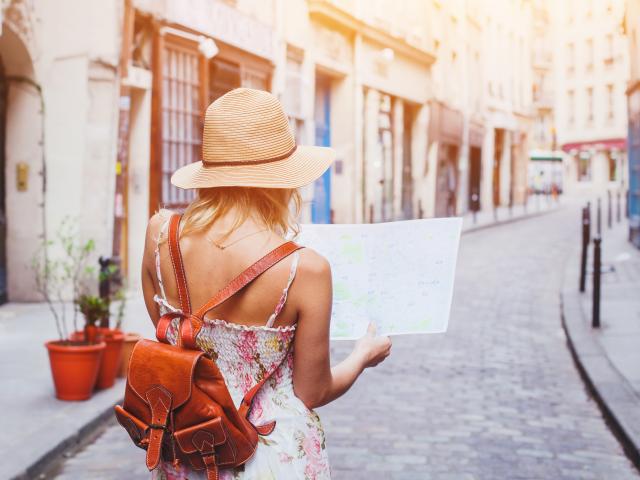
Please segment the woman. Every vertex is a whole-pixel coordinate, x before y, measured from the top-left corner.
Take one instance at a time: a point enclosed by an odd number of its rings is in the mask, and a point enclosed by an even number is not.
[[[337,366],[330,367],[329,328],[332,299],[331,273],[328,261],[309,248],[302,248],[269,269],[243,290],[205,316],[205,326],[197,337],[197,345],[212,356],[222,373],[235,403],[268,372],[274,370],[276,374],[260,389],[248,418],[256,425],[275,419],[277,427],[268,437],[261,437],[256,453],[240,470],[220,470],[220,479],[322,479],[330,476],[322,426],[314,409],[336,399],[348,390],[365,368],[377,365],[390,354],[391,343],[388,337],[376,337],[372,328],[357,342],[351,354]],[[227,93],[209,106],[206,113],[203,137],[203,161],[187,165],[174,173],[171,180],[178,188],[197,188],[197,197],[187,208],[180,222],[180,243],[191,300],[194,307],[202,305],[231,279],[257,259],[284,242],[287,233],[297,231],[295,221],[300,205],[298,187],[311,183],[329,167],[336,153],[329,148],[296,146],[284,111],[276,98],[265,91],[241,88]],[[180,304],[166,240],[166,227],[171,213],[161,209],[148,223],[142,277],[145,304],[153,321]],[[154,472],[154,478],[163,479],[203,478],[201,473],[164,462]]]

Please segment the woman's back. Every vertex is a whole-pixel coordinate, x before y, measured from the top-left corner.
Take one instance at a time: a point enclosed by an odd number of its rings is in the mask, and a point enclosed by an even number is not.
[[[284,241],[276,235],[265,232],[244,239],[234,245],[220,250],[210,241],[226,229],[227,220],[224,218],[208,232],[193,234],[180,239],[180,245],[193,309],[202,305],[239,273],[258,259]],[[219,307],[209,312],[207,318],[221,318],[240,325],[261,326],[266,324],[280,299],[288,281],[292,266],[298,255],[294,255],[273,266],[251,284]],[[154,239],[156,261],[159,265],[166,300],[173,305],[179,305],[176,284],[166,241],[166,230],[171,212],[165,210],[153,217],[150,224],[151,234]],[[277,325],[294,325],[298,317],[294,303],[296,299],[294,294],[277,316]],[[302,251],[299,255],[306,260],[300,264],[314,261],[313,255],[307,256],[307,252]],[[154,281],[158,292],[161,288],[157,277]],[[161,243],[156,242],[161,234]],[[237,237],[241,238],[243,233],[239,232]]]

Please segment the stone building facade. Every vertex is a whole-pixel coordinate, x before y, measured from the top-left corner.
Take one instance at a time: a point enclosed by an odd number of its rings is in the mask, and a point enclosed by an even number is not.
[[[564,185],[567,192],[617,190],[627,184],[627,162],[626,145],[627,115],[624,97],[628,75],[628,48],[620,27],[624,14],[624,0],[615,0],[600,2],[571,0],[556,4],[557,8],[554,31],[556,83],[555,112],[558,135],[558,142],[565,154]]]
[[[531,65],[523,59],[528,56],[531,14],[528,1],[510,3],[506,12],[484,1],[299,0],[129,0],[46,2],[15,0],[4,3],[0,55],[2,62],[0,86],[6,93],[0,116],[4,121],[4,227],[5,257],[0,256],[0,288],[10,300],[34,300],[33,284],[24,268],[43,236],[51,237],[66,214],[79,217],[82,238],[95,240],[97,254],[117,256],[132,288],[138,288],[146,221],[159,207],[184,208],[194,194],[174,188],[169,181],[174,169],[199,159],[203,113],[209,103],[232,88],[243,86],[269,90],[282,100],[298,143],[329,145],[337,150],[337,160],[322,178],[303,189],[302,221],[348,223],[389,221],[411,218],[452,215],[524,201],[531,94]]]

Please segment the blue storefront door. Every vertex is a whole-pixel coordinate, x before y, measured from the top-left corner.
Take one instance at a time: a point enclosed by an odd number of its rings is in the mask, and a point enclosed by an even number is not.
[[[329,81],[323,78],[318,78],[316,86],[315,119],[315,144],[321,146],[331,146],[330,123],[330,88]],[[323,175],[314,182],[313,189],[313,199],[311,209],[312,223],[331,223],[331,169],[328,169]]]

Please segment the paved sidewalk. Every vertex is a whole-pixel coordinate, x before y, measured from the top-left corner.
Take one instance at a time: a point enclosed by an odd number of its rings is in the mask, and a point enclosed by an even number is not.
[[[55,399],[47,355],[43,342],[56,338],[55,323],[45,304],[9,304],[0,306],[0,361],[4,367],[0,370],[0,382],[5,388],[0,400],[1,411],[13,413],[5,416],[3,434],[0,438],[0,452],[15,452],[3,461],[3,473],[6,478],[31,478],[45,466],[51,459],[80,442],[100,423],[111,415],[113,405],[121,400],[124,389],[124,380],[119,380],[113,388],[95,394],[90,400],[83,402],[63,402]],[[532,196],[527,209],[517,206],[512,209],[500,208],[495,212],[479,212],[475,223],[470,215],[464,216],[463,231],[468,232],[553,211],[559,205],[543,197],[539,198],[539,204]],[[148,338],[153,338],[153,331],[142,300],[134,295],[127,308],[125,330],[137,332]],[[15,445],[25,446],[16,450]]]
[[[598,330],[591,327],[592,311],[592,274],[587,275],[587,291],[581,295],[578,291],[579,265],[579,251],[575,251],[566,268],[562,294],[563,321],[575,359],[587,382],[631,458],[640,468],[640,252],[627,241],[628,224],[622,221],[609,230],[603,221],[602,240],[603,271],[612,266],[614,271],[602,274],[601,280],[601,326]],[[587,272],[593,272],[593,248],[591,244]]]
[[[515,205],[511,208],[507,207],[499,207],[495,209],[482,210],[475,215],[469,213],[463,216],[463,232],[469,232],[512,222],[550,212],[555,210],[563,205],[563,200],[554,201],[550,196],[538,195],[533,195],[529,197],[526,205]]]
[[[4,453],[2,464],[2,478],[32,478],[42,465],[61,452],[79,441],[105,418],[112,415],[112,406],[121,399],[125,384],[121,378],[112,388],[98,392],[87,402],[65,402],[55,399],[47,352],[44,343],[57,337],[54,321],[46,305],[41,303],[23,304],[10,303],[0,307],[0,383],[3,388],[0,397],[0,408],[3,428],[0,437],[0,452]],[[129,303],[124,325],[126,330],[138,332],[148,337],[154,333],[142,300]]]

